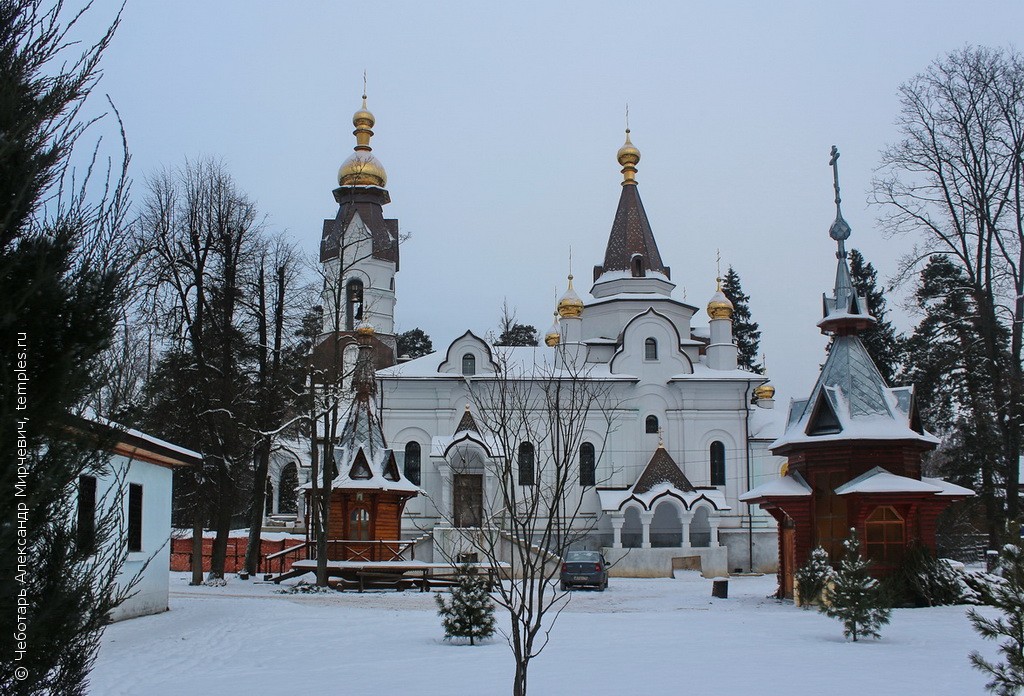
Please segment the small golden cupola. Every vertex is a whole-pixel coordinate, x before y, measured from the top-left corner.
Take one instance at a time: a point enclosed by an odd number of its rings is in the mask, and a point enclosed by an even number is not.
[[[776,391],[772,385],[768,383],[763,383],[754,389],[754,397],[758,400],[766,400],[773,399]]]
[[[627,127],[625,131],[626,135],[625,144],[617,151],[617,159],[622,168],[623,179],[622,186],[636,185],[636,179],[637,165],[641,158],[640,152],[632,143],[630,139],[630,129]]]
[[[560,342],[560,335],[558,322],[559,318],[559,314],[555,310],[553,322],[551,326],[545,335],[544,342],[549,347],[556,347]]]
[[[339,169],[338,180],[340,186],[374,186],[385,188],[387,181],[387,177],[385,169],[378,159],[371,154],[370,140],[373,135],[372,129],[375,124],[375,118],[367,108],[365,93],[362,97],[362,108],[353,115],[352,121],[355,128],[353,134],[356,138],[356,143],[353,154],[348,157]]]
[[[707,306],[707,312],[712,320],[721,319],[731,319],[734,308],[733,304],[723,292],[721,284],[720,276],[717,280],[717,288]]]
[[[582,300],[575,291],[573,287],[573,275],[570,273],[568,277],[568,286],[567,290],[558,303],[557,307],[558,315],[562,318],[579,318],[582,314],[584,307]]]

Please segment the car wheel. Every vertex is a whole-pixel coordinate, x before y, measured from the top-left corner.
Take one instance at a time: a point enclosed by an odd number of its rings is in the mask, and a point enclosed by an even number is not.
[[[569,587],[566,583],[562,582],[561,584],[560,582],[560,591],[564,592],[568,591]]]

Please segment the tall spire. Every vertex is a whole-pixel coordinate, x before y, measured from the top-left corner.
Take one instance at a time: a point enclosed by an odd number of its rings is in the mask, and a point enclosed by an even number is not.
[[[636,179],[636,165],[640,160],[640,152],[630,141],[630,130],[627,126],[625,144],[617,151],[617,159],[622,168],[622,191],[608,241],[603,265],[594,267],[594,282],[599,282],[605,273],[626,271],[630,277],[643,278],[652,272],[664,276],[663,280],[670,280],[670,270],[662,261],[653,233],[640,197]]]
[[[838,164],[840,153],[834,144],[831,149],[829,163],[833,170],[836,212],[836,217],[829,230],[829,236],[837,242],[837,267],[833,298],[823,297],[823,318],[818,324],[823,333],[842,334],[857,333],[876,321],[870,314],[865,297],[857,295],[853,287],[847,260],[845,242],[851,234],[851,227],[842,216]]]

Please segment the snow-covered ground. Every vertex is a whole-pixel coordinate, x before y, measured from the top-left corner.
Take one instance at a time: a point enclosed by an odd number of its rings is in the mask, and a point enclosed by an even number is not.
[[[983,694],[984,677],[969,666],[967,655],[973,648],[994,656],[995,646],[983,643],[971,629],[963,607],[896,610],[880,641],[846,642],[839,622],[765,597],[775,589],[775,576],[731,578],[728,600],[711,599],[711,581],[688,572],[679,579],[613,579],[606,593],[574,591],[545,651],[530,664],[529,690],[534,694],[611,694],[700,693],[773,695],[814,694]],[[188,587],[186,573],[171,573],[171,611],[114,624],[107,629],[91,681],[94,696],[197,694],[406,694],[447,696],[509,694],[513,669],[511,652],[501,635],[480,646],[445,643],[433,599],[430,593],[355,592],[309,595],[279,594],[277,586],[232,578],[226,587]],[[499,625],[508,625],[499,608]]]

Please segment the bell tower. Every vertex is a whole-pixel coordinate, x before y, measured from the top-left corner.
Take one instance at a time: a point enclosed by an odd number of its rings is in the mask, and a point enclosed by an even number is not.
[[[371,140],[376,119],[368,109],[364,93],[361,107],[352,117],[356,142],[353,153],[343,162],[338,173],[338,187],[332,192],[339,207],[335,218],[324,220],[320,254],[324,280],[322,294],[324,315],[322,340],[332,335],[346,345],[354,341],[355,331],[363,324],[371,325],[375,331],[373,338],[376,369],[395,364],[396,342],[394,327],[394,311],[396,302],[395,277],[399,268],[399,220],[384,218],[383,206],[390,203],[386,171],[381,163],[372,153]],[[319,344],[314,352],[321,352]]]

